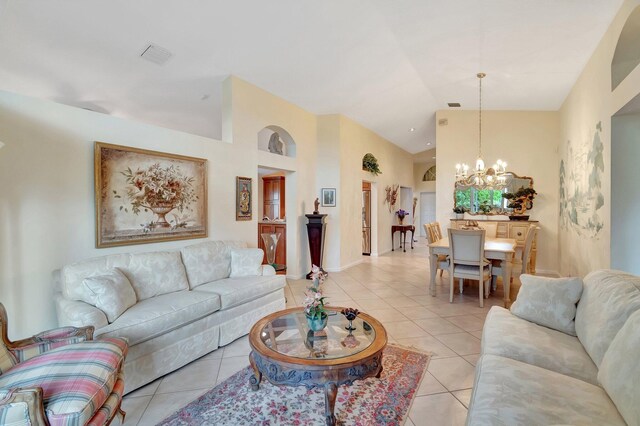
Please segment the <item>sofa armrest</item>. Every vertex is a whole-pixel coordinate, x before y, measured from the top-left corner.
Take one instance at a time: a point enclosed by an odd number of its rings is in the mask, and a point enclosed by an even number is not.
[[[274,267],[273,269],[273,266],[266,264],[268,265],[261,265],[261,275],[264,276],[271,276],[276,275],[276,271]]]
[[[17,359],[19,363],[51,350],[68,345],[78,343],[93,339],[94,326],[88,326],[79,328],[73,327],[64,327],[50,330],[37,334],[30,338],[12,342],[10,349]]]
[[[4,421],[9,424],[20,424],[22,423],[40,426],[50,425],[44,413],[42,388],[38,387],[35,388],[17,388],[9,390],[0,401],[0,409],[3,413],[2,417]]]
[[[97,330],[108,325],[108,321],[106,316],[103,311],[93,306],[81,301],[71,300],[65,298],[60,294],[56,294],[56,307],[59,326],[66,326],[81,327],[92,326]]]

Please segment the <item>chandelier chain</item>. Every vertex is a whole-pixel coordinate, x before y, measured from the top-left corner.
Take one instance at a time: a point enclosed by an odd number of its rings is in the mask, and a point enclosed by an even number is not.
[[[484,76],[481,72],[479,75],[478,73],[479,81],[479,158],[482,158],[482,80]]]

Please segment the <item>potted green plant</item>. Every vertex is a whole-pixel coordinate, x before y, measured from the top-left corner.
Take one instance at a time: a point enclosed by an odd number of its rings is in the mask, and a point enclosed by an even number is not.
[[[490,201],[484,200],[478,207],[478,209],[481,213],[486,214],[490,213],[492,211],[492,207],[489,202]]]
[[[371,173],[377,176],[382,173],[379,167],[378,161],[374,155],[368,152],[363,158],[362,163],[362,169]]]
[[[454,206],[453,211],[456,215],[456,219],[463,219],[464,215],[464,213],[468,210],[464,207],[459,205],[455,207]]]

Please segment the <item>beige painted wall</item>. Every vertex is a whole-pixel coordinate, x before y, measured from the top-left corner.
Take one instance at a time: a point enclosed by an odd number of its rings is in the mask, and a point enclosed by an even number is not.
[[[422,223],[420,219],[421,212],[420,205],[420,194],[423,192],[436,192],[436,181],[422,181],[424,175],[427,170],[436,164],[436,160],[432,160],[427,162],[414,162],[414,197],[418,198],[415,212],[415,216],[411,219],[416,227],[416,235],[422,235]],[[435,155],[435,150],[433,154]]]
[[[603,144],[604,171],[602,181],[602,193],[604,197],[604,206],[596,212],[602,218],[604,227],[595,235],[571,224],[564,224],[559,228],[560,272],[564,275],[574,275],[583,276],[595,269],[610,267],[611,217],[611,169],[616,165],[611,163],[611,116],[640,92],[640,67],[637,68],[611,93],[611,63],[619,35],[626,20],[634,8],[640,5],[640,0],[626,0],[569,94],[560,111],[561,137],[560,158],[566,162],[570,160],[576,163],[577,169],[590,167],[585,158],[579,158],[577,154],[587,152],[592,144],[597,124],[600,123],[602,129],[599,134]],[[572,158],[569,158],[569,146],[571,146]]]
[[[95,249],[93,161],[93,142],[99,141],[204,158],[208,159],[209,239],[231,239],[247,241],[255,246],[256,229],[245,222],[235,222],[235,176],[256,174],[255,162],[242,147],[163,128],[147,125],[63,105],[0,91],[0,134],[5,145],[0,151],[0,236],[0,299],[9,310],[11,334],[15,338],[22,337],[56,326],[51,275],[52,271],[67,263],[112,253],[169,250],[202,241],[198,240],[138,245],[103,249]]]
[[[0,132],[4,145],[0,150],[0,181],[5,182],[0,194],[0,299],[9,309],[12,337],[23,337],[56,325],[51,272],[65,264],[106,254],[176,249],[199,241],[193,240],[98,249],[94,247],[93,141],[100,141],[203,158],[208,159],[209,240],[236,239],[257,246],[257,222],[259,218],[258,165],[283,170],[286,176],[288,276],[300,277],[310,270],[305,213],[313,212],[313,201],[320,196],[320,187],[336,187],[338,207],[321,209],[330,215],[325,257],[339,269],[361,260],[361,230],[360,215],[361,181],[365,179],[379,182],[378,191],[383,193],[384,185],[394,183],[412,187],[413,170],[409,154],[359,125],[343,117],[327,118],[327,133],[318,132],[316,116],[244,81],[231,76],[223,85],[223,142],[0,91]],[[285,128],[296,142],[296,158],[284,157],[257,150],[257,139],[259,131],[270,124]],[[254,178],[253,221],[235,221],[235,176],[245,176]],[[376,179],[361,170],[361,159],[365,152],[373,152],[380,160],[384,175]],[[390,248],[389,229],[393,216],[385,211],[374,234],[380,236],[377,242],[384,252]],[[318,138],[324,142],[338,140],[333,150],[318,149]],[[382,213],[382,196],[374,196]],[[343,224],[339,215],[349,216]]]
[[[391,237],[390,232],[392,223],[396,223],[394,213],[390,213],[386,204],[384,204],[385,194],[384,188],[388,185],[397,184],[411,188],[414,187],[412,155],[350,119],[340,116],[340,133],[341,183],[340,187],[341,243],[341,267],[344,268],[362,261],[362,226],[361,217],[362,195],[362,180],[373,182],[372,193],[372,201],[377,211],[377,229],[372,232],[372,238],[377,238],[371,247],[378,250],[373,255],[380,255],[391,250]],[[362,170],[362,158],[370,151],[378,160],[382,174],[375,176]]]
[[[362,197],[362,181],[372,182],[372,209],[376,210],[378,220],[372,220],[372,255],[378,255],[391,250],[390,226],[395,217],[383,203],[385,186],[395,184],[413,187],[412,155],[355,122],[341,115],[325,115],[318,118],[318,143],[317,182],[318,194],[323,187],[337,187],[337,207],[321,207],[320,211],[327,214],[327,231],[325,243],[325,269],[329,271],[339,271],[362,261],[362,224],[361,219]],[[379,162],[383,174],[376,177],[370,173],[362,171],[362,157],[369,152],[373,153]]]
[[[339,271],[341,267],[341,242],[340,238],[341,228],[341,208],[343,197],[340,185],[341,180],[340,167],[342,160],[340,156],[340,115],[324,115],[318,117],[318,137],[316,195],[321,199],[321,188],[336,188],[336,207],[319,207],[320,213],[329,215],[325,218],[326,225],[325,232],[325,246],[323,262],[323,268],[328,271]]]
[[[558,195],[559,179],[558,174],[559,116],[558,112],[512,111],[483,111],[483,157],[487,166],[500,159],[508,163],[508,170],[522,176],[531,176],[534,180],[534,187],[538,193],[532,210],[528,212],[533,220],[539,220],[541,229],[538,235],[538,247],[537,268],[542,271],[558,272],[558,213]],[[455,177],[455,164],[464,162],[473,167],[478,154],[478,111],[459,111],[443,110],[436,113],[436,120],[448,118],[448,126],[437,126],[437,147],[436,217],[445,229],[453,216],[453,192]]]
[[[317,119],[315,115],[272,94],[232,75],[223,82],[223,96],[231,99],[223,102],[223,117],[231,117],[231,120],[224,120],[222,133],[232,144],[245,153],[245,157],[238,163],[246,164],[247,176],[257,179],[257,165],[290,171],[286,175],[287,254],[287,276],[297,278],[310,271],[310,265],[305,214],[312,213],[316,192]],[[278,126],[286,130],[296,142],[296,157],[292,158],[257,150],[258,132],[270,125]],[[253,230],[252,244],[257,246],[257,224],[258,216],[254,214],[254,220],[246,222],[246,226]],[[258,197],[254,197],[254,211],[258,211]],[[233,168],[243,166],[231,164]]]

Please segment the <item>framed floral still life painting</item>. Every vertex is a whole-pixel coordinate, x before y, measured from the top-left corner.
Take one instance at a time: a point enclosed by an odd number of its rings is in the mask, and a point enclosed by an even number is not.
[[[114,246],[207,237],[207,168],[205,159],[189,157],[97,142],[94,147],[95,164],[94,169],[96,206],[96,246],[100,248]]]
[[[247,177],[236,177],[236,220],[241,221],[252,220],[252,179]]]

